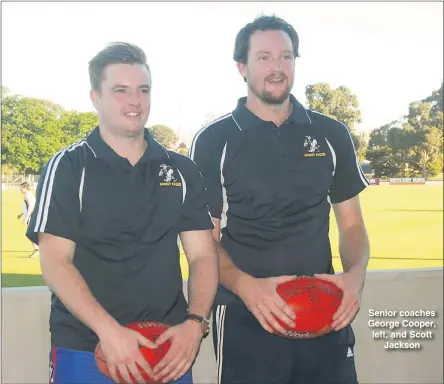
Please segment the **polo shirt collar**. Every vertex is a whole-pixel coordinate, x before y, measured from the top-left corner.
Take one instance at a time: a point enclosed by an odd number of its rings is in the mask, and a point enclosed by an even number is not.
[[[240,129],[243,130],[253,129],[267,122],[261,119],[253,113],[245,106],[248,97],[243,97],[238,100],[237,108],[232,113]],[[290,100],[293,105],[293,109],[291,114],[285,123],[311,124],[311,120],[308,115],[307,111],[301,103],[290,93]]]
[[[124,159],[116,153],[102,138],[99,130],[99,126],[96,126],[92,132],[88,136],[86,140],[88,145],[94,153],[97,158],[101,158],[111,160]],[[148,129],[144,128],[144,137],[148,144],[147,148],[142,157],[139,161],[147,161],[151,159],[167,160],[170,156],[165,148],[153,139]]]

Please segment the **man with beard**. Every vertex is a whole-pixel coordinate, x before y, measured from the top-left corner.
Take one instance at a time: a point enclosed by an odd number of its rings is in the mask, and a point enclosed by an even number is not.
[[[238,69],[248,88],[248,96],[240,99],[235,110],[213,122],[196,134],[189,155],[196,163],[204,178],[211,213],[216,224],[213,232],[218,244],[219,255],[220,283],[213,314],[213,335],[218,367],[218,378],[220,384],[300,384],[357,383],[353,353],[355,340],[350,324],[359,309],[369,255],[369,244],[361,212],[358,194],[369,184],[360,168],[348,129],[340,122],[305,108],[290,93],[294,82],[295,58],[299,56],[299,38],[293,27],[280,18],[263,16],[246,25],[237,35],[234,54]],[[283,331],[274,316],[291,326],[297,319],[276,292],[276,285],[302,275],[318,277],[334,283],[344,291],[343,300],[334,318],[332,333],[315,339],[291,340],[273,334],[273,329]],[[344,272],[336,275],[332,266],[332,255],[329,240],[329,214],[332,205],[340,234],[340,251]]]
[[[92,102],[98,113],[99,125],[84,139],[60,151],[50,159],[39,181],[36,206],[27,233],[29,238],[40,245],[42,275],[53,293],[50,320],[51,340],[50,363],[50,382],[58,384],[109,384],[113,382],[100,372],[94,359],[94,350],[99,341],[114,382],[121,382],[118,375],[127,383],[132,383],[131,373],[139,384],[144,382],[137,366],[162,382],[192,384],[191,367],[198,352],[202,338],[209,332],[209,318],[218,280],[217,254],[212,235],[213,226],[205,200],[203,179],[190,159],[167,149],[154,140],[145,126],[150,113],[151,99],[151,77],[145,54],[139,47],[127,43],[114,43],[103,49],[89,63]],[[165,323],[172,326],[154,343],[124,325],[139,321],[152,321]],[[169,351],[155,367],[155,374],[141,354],[139,345],[154,349],[168,339],[172,342]],[[181,240],[190,267],[188,304],[184,296],[179,254],[178,235]]]

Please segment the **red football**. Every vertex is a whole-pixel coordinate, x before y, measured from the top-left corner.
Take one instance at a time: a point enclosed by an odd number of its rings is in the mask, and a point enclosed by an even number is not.
[[[155,342],[162,333],[170,327],[166,324],[155,322],[136,322],[125,326],[136,331],[137,331],[150,340]],[[152,368],[163,358],[168,351],[172,343],[168,340],[156,349],[152,349],[142,346],[139,348],[142,355]],[[108,366],[105,359],[99,342],[96,347],[95,352],[95,357],[98,368],[107,377],[111,378]],[[160,383],[160,381],[155,381],[139,366],[139,371],[146,383]],[[137,382],[131,373],[130,374],[131,379],[133,382]],[[123,379],[117,370],[118,377],[123,383]]]
[[[293,310],[296,315],[295,323],[295,327],[291,328],[276,318],[279,324],[283,326],[286,331],[285,335],[277,331],[275,332],[281,336],[293,339],[302,339],[315,338],[326,334],[332,331],[331,325],[333,316],[341,303],[343,294],[342,290],[332,283],[312,277],[302,276],[277,286],[277,292],[282,298]]]

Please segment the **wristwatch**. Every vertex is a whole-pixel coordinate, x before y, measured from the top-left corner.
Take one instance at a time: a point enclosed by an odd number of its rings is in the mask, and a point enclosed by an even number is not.
[[[204,338],[209,334],[210,328],[210,320],[202,316],[194,314],[188,314],[187,317],[187,319],[195,321],[199,323],[200,324],[202,333]]]

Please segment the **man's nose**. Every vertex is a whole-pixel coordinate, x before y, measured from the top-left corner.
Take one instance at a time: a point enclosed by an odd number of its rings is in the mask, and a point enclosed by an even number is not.
[[[269,70],[271,71],[275,71],[282,72],[283,68],[283,64],[281,59],[275,59],[270,61],[270,65]]]
[[[141,104],[140,99],[140,93],[138,92],[131,92],[129,95],[129,103],[133,105],[139,105]]]

